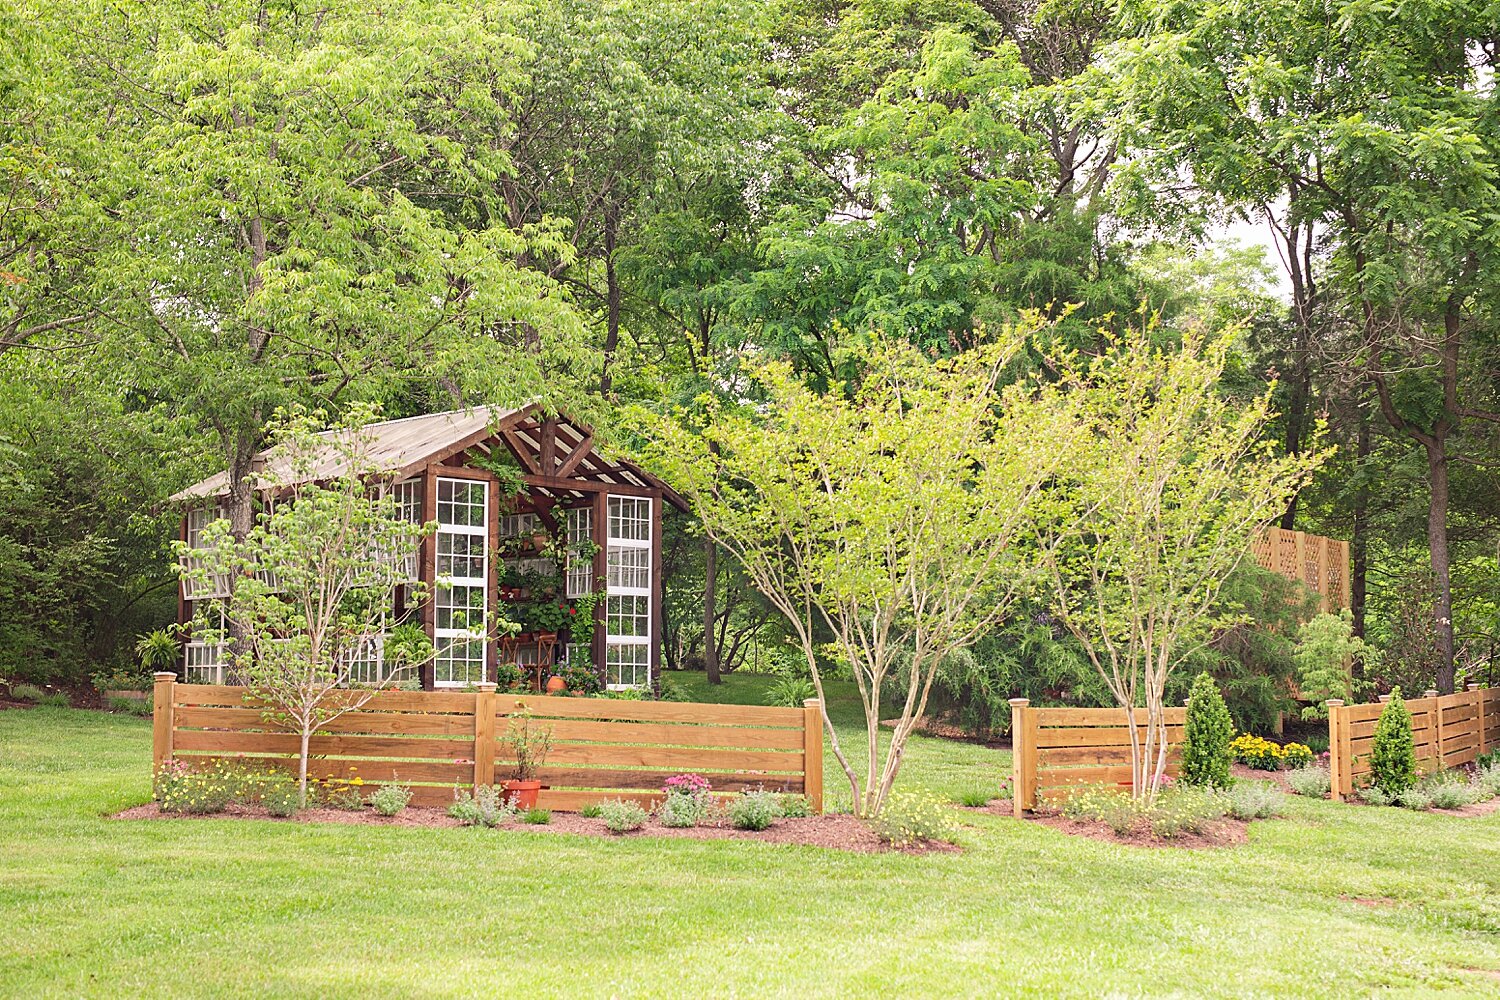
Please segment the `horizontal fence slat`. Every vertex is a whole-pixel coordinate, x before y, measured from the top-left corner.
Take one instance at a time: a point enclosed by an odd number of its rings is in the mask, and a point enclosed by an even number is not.
[[[633,701],[603,698],[582,698],[504,695],[496,697],[497,713],[497,731],[503,731],[505,719],[523,705],[534,717],[588,719],[607,721],[679,722],[709,725],[768,726],[801,729],[804,718],[802,709],[678,702]]]
[[[801,750],[805,739],[801,729],[758,728],[723,725],[697,725],[623,721],[619,722],[565,719],[533,721],[533,727],[550,727],[554,741],[583,741],[603,743],[658,744],[705,747]],[[508,715],[497,718],[496,733],[503,736],[507,729]]]
[[[683,772],[728,770],[767,772],[782,771],[800,771],[803,766],[803,754],[787,752],[645,747],[621,745],[591,745],[564,744],[554,745],[547,759],[552,763],[572,764],[619,765],[631,767],[655,767]],[[495,767],[500,768],[503,757],[497,753]]]
[[[309,754],[320,756],[370,757],[375,758],[473,759],[473,741],[416,737],[410,738],[359,736],[313,736],[309,742]],[[293,733],[249,733],[194,730],[176,730],[173,744],[177,749],[239,753],[295,754],[300,751],[300,737]]]
[[[1094,747],[1067,747],[1039,749],[1037,756],[1040,767],[1045,768],[1069,765],[1082,765],[1087,764],[1100,765],[1117,764],[1122,759],[1129,760],[1129,748],[1125,746],[1123,755],[1119,746],[1096,746]],[[1167,750],[1168,758],[1172,759],[1180,755],[1180,745],[1170,745]]]
[[[319,728],[319,733],[357,733],[373,735],[473,735],[473,716],[358,711],[345,714],[323,723]],[[245,731],[286,732],[284,728],[266,720],[262,710],[257,708],[201,707],[181,707],[174,711],[174,724],[180,728],[206,728]]]
[[[444,712],[473,713],[477,695],[466,692],[386,691],[373,692],[352,690],[347,692],[335,692],[329,696],[329,704],[336,705],[342,702],[357,702],[365,698],[359,710],[381,711]],[[173,700],[175,706],[252,706],[257,703],[248,697],[247,689],[242,687],[214,685],[173,684]]]
[[[368,791],[373,792],[372,784],[392,780],[408,783],[466,784],[472,780],[472,766],[428,761],[403,761],[375,760],[355,761],[321,758],[309,759],[309,779],[339,779],[346,780],[356,776],[363,780]],[[251,768],[279,768],[295,772],[298,764],[297,758],[281,756],[222,754],[185,754],[175,758],[194,767],[206,766],[210,762],[219,761]],[[356,768],[352,773],[349,769],[351,764]]]
[[[537,777],[545,785],[584,789],[640,789],[660,791],[664,782],[678,772],[670,770],[633,770],[578,768],[563,768],[547,766],[538,770]],[[772,791],[801,791],[804,786],[802,775],[730,775],[710,774],[709,778],[713,791],[738,791],[762,788]],[[502,774],[497,770],[497,780],[504,781]]]
[[[634,791],[587,791],[542,789],[538,794],[538,807],[563,812],[577,811],[586,805],[613,800],[634,801],[649,809],[663,798],[662,794]]]
[[[1120,784],[1132,782],[1132,769],[1129,764],[1111,766],[1049,769],[1040,771],[1038,775],[1038,789],[1046,789],[1094,784]],[[1165,770],[1167,774],[1175,777],[1178,769],[1176,765],[1170,762]]]
[[[1066,747],[1105,746],[1125,747],[1128,755],[1130,740],[1129,730],[1123,726],[1107,727],[1038,729],[1036,744],[1039,748]],[[1168,743],[1180,742],[1183,734],[1183,727],[1168,727],[1164,732]],[[1144,739],[1144,730],[1138,732],[1138,739]]]
[[[1125,727],[1127,723],[1125,710],[1121,708],[1036,708],[1037,724],[1042,729],[1051,727],[1110,726]],[[1163,709],[1162,720],[1170,725],[1181,725],[1185,723],[1186,709],[1182,707],[1168,707]],[[1142,726],[1149,720],[1146,708],[1139,708],[1134,711],[1137,723]]]

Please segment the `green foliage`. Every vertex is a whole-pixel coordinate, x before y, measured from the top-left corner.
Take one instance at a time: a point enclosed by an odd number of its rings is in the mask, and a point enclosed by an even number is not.
[[[1357,791],[1358,798],[1365,804],[1375,806],[1385,806],[1392,805],[1395,801],[1394,797],[1388,794],[1377,785],[1370,785]]]
[[[977,787],[964,790],[954,800],[959,804],[969,808],[981,808],[987,806],[990,801],[997,797],[994,789],[983,787]]]
[[[578,812],[581,817],[586,818],[599,818],[602,814],[602,804],[598,802],[590,802],[581,806]]]
[[[1205,671],[1194,681],[1188,701],[1181,753],[1179,781],[1186,785],[1225,789],[1230,785],[1229,768],[1231,758],[1230,743],[1234,735],[1233,721],[1213,679]]]
[[[1432,806],[1432,794],[1427,790],[1420,787],[1411,787],[1396,793],[1393,798],[1393,803],[1399,807],[1415,811],[1424,811]]]
[[[664,826],[678,828],[695,827],[707,817],[707,803],[697,796],[689,794],[668,793],[657,808],[658,818]]]
[[[113,712],[119,712],[144,717],[150,717],[153,713],[153,704],[150,700],[119,697],[108,698],[108,709]]]
[[[530,825],[546,825],[552,822],[552,814],[550,810],[539,807],[531,807],[519,815],[520,822]]]
[[[1412,720],[1398,687],[1391,694],[1377,721],[1370,755],[1371,781],[1389,796],[1398,796],[1414,787],[1417,777]]]
[[[1479,801],[1480,789],[1471,784],[1453,780],[1432,783],[1427,789],[1431,807],[1435,809],[1446,810],[1459,809]]]
[[[1353,668],[1356,659],[1365,662],[1368,667],[1373,665],[1372,650],[1362,640],[1352,635],[1352,616],[1346,608],[1338,614],[1320,614],[1300,627],[1295,652],[1299,685],[1303,698],[1314,703],[1302,710],[1302,719],[1312,721],[1327,718],[1326,702],[1330,699],[1351,701]]]
[[[1115,788],[1097,786],[1082,788],[1074,791],[1061,803],[1060,812],[1065,818],[1103,823],[1121,837],[1131,832],[1142,818],[1149,814],[1150,807],[1146,800],[1126,794]]]
[[[801,708],[806,700],[816,698],[816,690],[811,679],[806,677],[787,674],[778,678],[767,691],[766,704],[771,706]]]
[[[394,816],[402,812],[409,804],[413,796],[410,787],[397,781],[393,780],[381,784],[370,797],[370,804],[377,813],[383,816]]]
[[[135,645],[135,652],[142,669],[148,673],[173,669],[177,664],[181,654],[178,637],[179,629],[175,627],[156,629],[138,636]]]
[[[90,680],[96,690],[102,692],[112,690],[149,691],[154,681],[151,677],[136,668],[119,667],[108,670],[98,671],[91,675]]]
[[[455,789],[455,801],[448,807],[447,814],[466,826],[496,827],[515,819],[516,809],[498,786],[480,786],[471,793],[464,789]]]
[[[510,715],[505,734],[500,738],[500,745],[507,749],[513,761],[513,773],[516,781],[533,781],[540,767],[544,764],[552,746],[552,726],[536,724],[530,711],[522,705]]]
[[[1282,767],[1297,769],[1306,767],[1312,763],[1314,759],[1313,751],[1309,746],[1294,742],[1288,742],[1282,746]]]
[[[194,769],[185,762],[177,760],[168,760],[157,770],[154,783],[154,798],[163,812],[188,814],[208,814],[220,812],[243,793],[244,775],[241,769],[219,761],[200,769]]]
[[[779,803],[775,794],[764,790],[747,790],[732,798],[727,805],[727,815],[732,825],[737,829],[756,831],[765,830],[780,814]]]
[[[1158,798],[1150,810],[1147,817],[1151,831],[1155,836],[1168,839],[1187,833],[1201,833],[1208,823],[1224,816],[1228,808],[1228,797],[1208,788],[1175,788]],[[1240,807],[1249,811],[1248,800],[1239,799]]]
[[[1289,786],[1295,794],[1316,798],[1327,798],[1331,788],[1331,779],[1328,769],[1320,766],[1303,766],[1288,772],[1286,777]]]
[[[603,683],[591,663],[581,662],[577,663],[566,663],[553,667],[551,675],[561,677],[567,686],[567,692],[589,696],[597,695],[603,688]]]
[[[805,795],[790,793],[783,793],[777,798],[778,814],[784,818],[805,818],[812,816],[812,808],[810,802]]]
[[[1284,762],[1285,753],[1282,746],[1258,736],[1246,733],[1235,738],[1230,745],[1230,750],[1236,760],[1254,769],[1271,771],[1280,769]]]
[[[929,842],[952,843],[957,835],[951,811],[945,802],[927,791],[903,792],[892,795],[879,816],[869,822],[881,841],[897,849],[917,847]]]
[[[1284,812],[1286,801],[1285,795],[1272,784],[1264,782],[1237,782],[1227,789],[1220,792],[1219,797],[1226,814],[1243,821],[1279,816]],[[1324,775],[1325,795],[1327,776],[1326,771]],[[1308,794],[1299,790],[1298,794]]]
[[[40,702],[48,695],[43,689],[34,684],[26,683],[19,683],[10,685],[10,697],[18,701],[35,702]]]
[[[638,830],[645,825],[649,817],[645,808],[633,800],[613,799],[599,803],[599,815],[610,833],[621,834]]]

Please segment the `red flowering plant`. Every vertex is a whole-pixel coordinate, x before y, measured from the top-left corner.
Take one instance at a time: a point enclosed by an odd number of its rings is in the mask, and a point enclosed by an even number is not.
[[[699,774],[682,773],[666,779],[662,787],[665,798],[658,808],[658,815],[665,825],[675,827],[686,827],[695,826],[710,816],[712,804],[710,781]]]

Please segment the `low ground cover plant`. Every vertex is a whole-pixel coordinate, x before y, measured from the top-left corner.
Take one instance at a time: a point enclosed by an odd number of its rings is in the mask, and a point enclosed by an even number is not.
[[[495,786],[481,786],[472,793],[463,789],[455,790],[455,802],[448,807],[447,814],[466,826],[476,826],[497,827],[514,819],[516,811],[501,789]]]
[[[744,791],[730,801],[727,808],[728,817],[732,825],[737,829],[759,831],[768,828],[780,814],[779,804],[774,793],[757,789]]]
[[[712,812],[711,782],[700,775],[684,773],[668,778],[663,785],[664,798],[658,807],[658,815],[664,825],[677,828],[693,827],[707,819]]]
[[[1243,821],[1278,816],[1284,811],[1285,797],[1278,789],[1266,783],[1241,781],[1223,789],[1178,785],[1168,789],[1152,800],[1137,799],[1114,787],[1096,786],[1081,788],[1060,804],[1059,811],[1066,818],[1103,823],[1121,837],[1147,829],[1158,838],[1171,839],[1186,833],[1200,833],[1210,823],[1227,815]]]
[[[584,818],[599,818],[602,814],[602,804],[598,802],[589,802],[580,807],[579,811],[579,815]]]
[[[393,780],[382,784],[370,798],[370,803],[376,812],[384,816],[396,816],[410,804],[413,794],[409,787]]]
[[[779,815],[784,818],[805,818],[812,815],[812,808],[810,802],[805,795],[788,793],[778,796],[778,805]]]
[[[106,708],[110,711],[141,716],[150,716],[153,711],[153,704],[148,700],[113,696],[108,699]]]
[[[1226,814],[1240,820],[1264,819],[1281,815],[1285,811],[1286,796],[1271,783],[1242,781],[1219,793]]]
[[[525,824],[532,825],[543,825],[550,824],[552,820],[552,814],[550,810],[542,807],[531,807],[520,814],[520,821]]]
[[[13,700],[28,702],[38,702],[46,696],[46,692],[39,686],[28,683],[18,683],[11,686],[10,695]]]
[[[600,803],[599,815],[603,820],[606,827],[612,833],[621,834],[642,828],[648,820],[648,812],[638,803],[632,800],[614,799]]]
[[[881,841],[897,849],[916,846],[924,842],[953,843],[956,830],[950,811],[942,801],[930,793],[923,791],[914,792],[900,791],[888,797],[886,808],[870,824]]]
[[[1328,796],[1331,786],[1331,777],[1328,768],[1315,765],[1310,765],[1291,770],[1287,776],[1288,785],[1295,794],[1308,797],[1323,798]]]

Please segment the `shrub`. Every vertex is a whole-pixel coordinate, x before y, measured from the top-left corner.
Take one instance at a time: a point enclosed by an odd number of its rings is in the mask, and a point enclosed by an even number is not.
[[[552,667],[551,674],[562,678],[569,693],[590,696],[597,694],[604,688],[603,683],[591,664],[581,663],[566,663]]]
[[[455,802],[448,808],[448,815],[459,820],[463,825],[495,827],[511,820],[515,815],[515,810],[500,788],[493,786],[481,786],[471,795],[467,790],[459,789],[455,791]]]
[[[11,686],[10,690],[11,698],[17,701],[39,702],[46,696],[46,692],[36,685],[28,683],[19,683]]]
[[[1180,782],[1188,785],[1216,788],[1229,787],[1230,743],[1234,734],[1233,722],[1217,686],[1207,672],[1202,672],[1194,682],[1189,695],[1181,754]]]
[[[791,675],[784,675],[771,685],[767,692],[766,705],[798,708],[802,707],[805,701],[816,697],[816,688],[810,679]]]
[[[1495,749],[1491,750],[1476,757],[1474,764],[1477,771],[1483,771],[1495,766],[1500,766],[1500,746]]]
[[[1487,789],[1492,797],[1500,795],[1500,761],[1477,767],[1473,777],[1475,783]]]
[[[1416,765],[1411,716],[1405,705],[1399,688],[1394,689],[1389,700],[1379,717],[1375,730],[1370,760],[1372,782],[1393,797],[1414,787],[1416,780]]]
[[[1263,819],[1281,815],[1285,807],[1286,799],[1283,793],[1273,785],[1260,782],[1239,782],[1220,794],[1225,813],[1239,820]],[[1324,777],[1326,790],[1327,775],[1325,771]]]
[[[1329,699],[1349,700],[1351,696],[1353,663],[1356,658],[1364,659],[1368,665],[1372,660],[1372,651],[1361,639],[1353,635],[1352,615],[1347,608],[1338,614],[1322,613],[1300,626],[1294,656],[1298,672],[1298,684],[1303,698],[1314,703],[1301,711],[1305,722],[1328,718],[1326,703]]]
[[[1258,736],[1246,733],[1238,737],[1231,743],[1230,747],[1235,759],[1249,767],[1261,770],[1276,770],[1281,767],[1284,755],[1283,748],[1277,744]]]
[[[613,833],[620,834],[640,829],[644,826],[648,818],[646,810],[637,802],[630,800],[615,799],[605,801],[600,804],[600,815],[609,831]]]
[[[550,810],[540,807],[531,807],[519,816],[522,823],[532,825],[542,825],[551,824],[552,814]]]
[[[404,810],[409,804],[413,796],[410,788],[395,781],[382,783],[370,799],[370,803],[376,812],[383,816],[395,816]]]
[[[658,806],[658,817],[664,826],[675,828],[688,828],[696,826],[705,817],[705,809],[703,804],[693,797],[685,794],[668,794]]]
[[[1171,838],[1186,832],[1199,833],[1208,822],[1222,817],[1227,809],[1224,797],[1214,791],[1195,788],[1182,788],[1159,796],[1156,802],[1145,809],[1152,833],[1161,838]]]
[[[71,707],[71,700],[67,694],[59,691],[45,694],[41,697],[35,700],[35,704],[40,707],[49,707],[66,708]]]
[[[778,807],[779,815],[784,818],[805,818],[812,815],[812,808],[810,802],[805,795],[795,794],[781,794],[778,799]]]
[[[152,714],[153,708],[152,702],[140,699],[127,698],[115,696],[108,699],[107,706],[109,711],[140,716],[148,716]]]
[[[669,674],[664,673],[658,676],[659,691],[658,700],[672,702],[682,702],[691,700],[687,691]]]
[[[985,806],[994,798],[994,794],[991,790],[981,787],[976,787],[962,791],[955,797],[954,801],[961,805],[971,808],[981,808]]]
[[[582,806],[578,812],[581,817],[586,818],[599,818],[602,814],[602,805],[598,802],[590,802]]]
[[[326,788],[323,801],[328,807],[346,811],[362,811],[365,807],[362,779],[356,778],[350,781],[341,781]]]
[[[872,821],[873,830],[882,842],[899,849],[914,846],[926,841],[951,843],[955,835],[955,828],[947,805],[932,794],[924,792],[895,792],[890,795],[881,811]]]
[[[1288,784],[1294,793],[1302,796],[1320,798],[1328,797],[1331,787],[1331,776],[1329,770],[1320,766],[1304,766],[1291,771],[1287,776]]]
[[[154,681],[149,675],[138,670],[116,667],[99,671],[90,675],[91,684],[100,692],[113,690],[126,691],[143,691],[150,690]]]
[[[1362,802],[1368,805],[1379,806],[1393,805],[1394,798],[1377,786],[1371,785],[1357,791],[1357,795]]]
[[[1290,742],[1282,746],[1282,762],[1284,767],[1296,769],[1304,768],[1311,764],[1315,758],[1312,749],[1305,744]]]
[[[759,831],[768,828],[779,815],[778,803],[774,794],[763,790],[749,790],[741,793],[729,802],[728,814],[731,823],[736,829]]]
[[[1446,810],[1458,809],[1478,801],[1478,791],[1468,784],[1450,780],[1439,782],[1426,789],[1432,808]]]
[[[504,692],[523,690],[526,686],[527,674],[524,668],[518,664],[512,663],[497,663],[495,667],[497,690]]]

